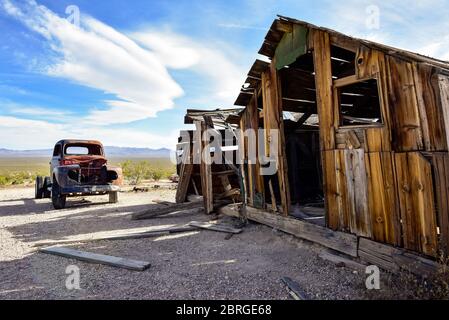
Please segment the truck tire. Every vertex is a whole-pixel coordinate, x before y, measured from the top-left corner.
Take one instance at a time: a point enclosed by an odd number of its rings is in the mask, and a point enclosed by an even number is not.
[[[62,195],[60,191],[60,188],[56,180],[57,179],[53,179],[52,190],[51,194],[52,202],[54,209],[58,210],[60,209],[64,209],[66,204],[66,195]]]
[[[44,182],[43,177],[39,176],[37,176],[35,182],[35,199],[42,199],[43,197],[43,186]]]
[[[50,177],[46,177],[44,178],[43,189],[43,198],[51,198],[51,190],[50,192],[49,187],[51,187],[51,179]]]
[[[117,203],[118,201],[118,192],[116,191],[112,192],[109,192],[109,203]]]

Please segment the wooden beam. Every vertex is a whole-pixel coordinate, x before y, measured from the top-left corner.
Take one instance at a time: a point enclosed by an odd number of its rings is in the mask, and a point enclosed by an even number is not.
[[[206,120],[196,124],[198,133],[199,132],[199,137],[200,141],[198,141],[200,148],[200,167],[201,183],[202,191],[205,213],[210,214],[213,210],[213,192],[212,175],[210,153],[208,150],[205,150],[209,143],[205,134],[204,134],[209,128],[206,123],[211,121],[206,121],[207,117],[205,115]]]
[[[275,228],[289,234],[291,234],[299,238],[305,239],[357,258],[357,236],[345,233],[333,231],[327,228],[300,220],[294,218],[277,215],[268,212],[264,210],[254,208],[247,206],[246,209],[246,218],[253,221]],[[240,215],[238,205],[228,205],[228,206],[220,208],[219,212],[230,216],[239,217]]]
[[[208,222],[201,222],[193,221],[189,223],[189,226],[197,227],[197,228],[215,231],[227,233],[238,234],[242,232],[242,229],[236,228],[226,225]]]
[[[175,204],[161,208],[154,208],[147,210],[142,211],[133,213],[130,217],[134,220],[149,219],[163,215],[175,212],[189,209],[200,208],[202,205],[202,198],[201,201],[192,202],[188,202]]]
[[[312,37],[313,35],[314,49],[313,54],[314,58],[317,101],[317,105],[320,124],[320,144],[322,150],[331,150],[335,149],[335,123],[332,86],[333,86],[331,63],[331,56],[329,35],[323,31],[313,30]]]
[[[276,130],[278,135],[277,166],[277,170],[282,208],[282,212],[284,215],[288,215],[290,208],[290,194],[288,182],[288,173],[287,160],[285,146],[285,139],[283,117],[281,84],[278,73],[275,66],[275,61],[273,61],[267,71],[262,74],[262,88],[264,119],[266,155],[270,157],[270,144],[269,139],[271,130]]]
[[[442,268],[442,266],[431,260],[405,250],[363,238],[360,238],[359,243],[359,255],[361,259],[367,262],[378,266],[385,270],[393,272],[398,272],[399,270],[403,270],[411,272],[416,275],[423,276],[436,273]]]
[[[280,280],[286,285],[291,296],[296,300],[308,300],[307,296],[298,283],[292,280],[292,279],[288,277],[284,277]]]
[[[131,270],[143,271],[149,268],[152,265],[148,262],[135,260],[111,256],[106,255],[87,252],[82,251],[68,248],[60,247],[55,247],[51,248],[45,248],[40,250],[40,252],[64,257],[83,261],[93,263],[103,264],[115,267],[123,268]]]

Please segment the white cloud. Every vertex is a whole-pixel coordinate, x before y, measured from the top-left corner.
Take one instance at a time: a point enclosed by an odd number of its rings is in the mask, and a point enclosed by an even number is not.
[[[188,68],[206,78],[205,84],[201,88],[204,93],[210,100],[211,105],[215,105],[227,107],[233,105],[237,93],[240,86],[243,83],[247,70],[229,58],[235,56],[236,60],[238,56],[234,50],[221,43],[204,41],[201,43],[196,42],[186,37],[178,35],[166,30],[161,31],[148,30],[144,32],[137,32],[131,35],[140,45],[153,51],[158,57],[162,61],[170,68]]]
[[[59,53],[60,57],[54,64],[50,64],[46,71],[49,75],[66,78],[86,86],[98,89],[116,95],[117,100],[105,101],[111,110],[95,111],[85,119],[97,124],[121,123],[133,121],[155,116],[158,111],[170,109],[174,105],[173,100],[183,94],[183,90],[171,77],[162,62],[151,52],[140,47],[133,41],[126,36],[112,28],[90,17],[81,18],[80,28],[58,16],[43,6],[37,5],[35,1],[29,1],[23,6],[16,6],[8,0],[3,1],[6,12],[20,20],[32,30],[39,33],[47,39],[55,52]]]
[[[79,116],[61,111],[39,107],[15,105],[7,110],[9,116],[0,116],[0,135],[2,139],[2,146],[24,149],[46,148],[60,138],[98,139],[109,145],[159,148],[160,147],[172,147],[176,143],[178,134],[177,130],[167,134],[154,134],[147,131],[131,129],[132,125],[121,129],[114,128],[114,124],[122,124],[157,116],[157,112],[172,108],[175,104],[175,100],[186,93],[169,73],[169,69],[185,70],[196,74],[194,78],[196,95],[189,97],[190,101],[199,100],[207,101],[211,106],[232,106],[236,94],[247,70],[238,66],[239,53],[218,42],[197,41],[185,36],[155,27],[137,30],[130,34],[123,33],[81,12],[80,28],[33,0],[18,1],[10,0],[0,0],[0,9],[21,22],[30,30],[40,35],[51,50],[46,61],[33,62],[34,69],[50,76],[64,78],[85,86],[100,90],[113,96],[103,102],[105,106],[94,107],[86,114]],[[20,119],[20,117],[32,118],[37,120]]]

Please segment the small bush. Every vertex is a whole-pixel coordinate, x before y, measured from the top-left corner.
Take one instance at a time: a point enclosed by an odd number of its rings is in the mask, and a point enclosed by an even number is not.
[[[119,164],[123,170],[123,174],[126,180],[128,180],[131,185],[136,185],[142,182],[142,180],[151,180],[158,181],[164,178],[167,178],[175,172],[175,166],[170,164],[169,165],[156,161],[142,160],[138,161],[126,160]]]

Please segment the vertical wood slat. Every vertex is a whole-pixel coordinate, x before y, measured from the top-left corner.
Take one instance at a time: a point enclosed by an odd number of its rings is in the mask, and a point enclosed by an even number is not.
[[[206,214],[213,212],[213,191],[212,176],[210,160],[210,150],[206,149],[209,143],[207,140],[207,135],[203,133],[205,133],[208,128],[205,121],[197,122],[196,123],[197,136],[199,140],[197,142],[200,147],[199,149],[201,158],[200,169],[201,183],[203,199],[204,203],[204,207]],[[205,162],[208,160],[209,164]]]
[[[437,255],[437,236],[436,219],[434,203],[434,195],[432,178],[431,165],[419,152],[411,152],[407,153],[395,153],[395,160],[398,194],[402,223],[404,248],[424,253],[433,256]]]
[[[399,212],[397,207],[394,168],[393,158],[391,152],[377,152],[373,153],[366,153],[365,158],[367,173],[368,197],[368,206],[370,211],[372,234],[372,239],[377,241],[395,245],[401,245],[401,229]]]
[[[323,175],[323,187],[325,199],[326,212],[326,226],[331,229],[336,230],[340,230],[340,217],[339,202],[339,198],[336,175],[338,176],[340,168],[336,166],[336,151],[332,150],[322,151]]]
[[[442,110],[442,114],[444,122],[446,140],[449,145],[449,76],[439,75],[438,77],[438,81],[440,92],[441,104]]]
[[[437,212],[438,224],[440,231],[439,249],[444,256],[449,257],[449,153],[432,153],[430,157],[432,162],[435,188],[435,195]]]
[[[371,237],[371,223],[367,203],[367,185],[366,181],[365,156],[363,149],[355,149],[351,150],[343,150],[323,151],[325,164],[324,172],[326,184],[327,223],[329,227],[335,230],[350,232],[362,236]]]
[[[333,102],[333,86],[331,62],[331,55],[329,34],[325,32],[317,30],[313,30],[312,34],[313,40],[313,54],[315,70],[315,79],[317,103],[318,114],[320,123],[320,142],[321,150],[331,150],[335,149],[335,121]]]
[[[193,166],[190,159],[189,158],[190,155],[184,154],[183,157],[183,161],[180,168],[179,182],[178,185],[175,198],[176,199],[176,203],[181,203],[185,202],[189,185],[192,178]]]
[[[252,206],[254,206],[254,201],[253,180],[251,167],[248,163],[248,152],[249,148],[248,139],[245,135],[245,132],[248,127],[248,109],[245,109],[242,114],[240,120],[240,135],[241,139],[239,148],[240,162],[243,169],[242,172],[246,173],[242,178],[244,181],[243,186],[244,190],[244,194],[247,199],[247,203]]]
[[[283,120],[281,88],[277,71],[275,67],[275,61],[273,60],[270,65],[269,69],[262,73],[262,91],[263,99],[264,121],[264,126],[266,138],[266,152],[269,156],[269,139],[271,130],[276,130],[278,137],[278,146],[276,161],[277,167],[277,171],[282,207],[282,212],[284,215],[288,215],[290,208],[290,194],[288,182],[288,175],[287,160],[285,148],[285,140]]]
[[[438,82],[438,75],[433,67],[427,65],[414,63],[413,66],[413,72],[417,96],[418,108],[420,116],[425,150],[428,151],[448,151],[447,139],[445,133],[444,116],[442,117],[443,112],[440,97],[440,90]]]
[[[413,65],[400,59],[389,56],[387,59],[390,73],[388,79],[388,94],[390,110],[393,117],[392,128],[392,140],[394,144],[394,150],[399,152],[416,151],[424,149],[420,119],[419,114],[417,97],[413,73]]]
[[[257,94],[257,89],[255,89],[253,95],[253,96],[245,110],[244,113],[246,125],[245,126],[246,129],[254,130],[255,136],[255,140],[252,142],[256,144],[255,145],[256,157],[255,162],[248,162],[248,177],[250,181],[250,187],[252,199],[252,205],[254,206],[258,205],[263,207],[264,203],[256,203],[255,199],[257,193],[259,196],[259,200],[264,199],[264,193],[263,176],[260,175],[260,164],[259,160],[257,156],[259,153],[259,138],[258,134],[259,124],[259,114],[257,102],[258,95]],[[245,144],[245,153],[248,159],[249,153],[248,144]]]
[[[365,163],[365,155],[363,149],[354,149],[352,150],[344,150],[346,181],[347,189],[348,191],[346,201],[351,204],[349,208],[349,223],[351,232],[360,236],[371,237],[371,222],[369,214],[367,198],[367,183]]]

